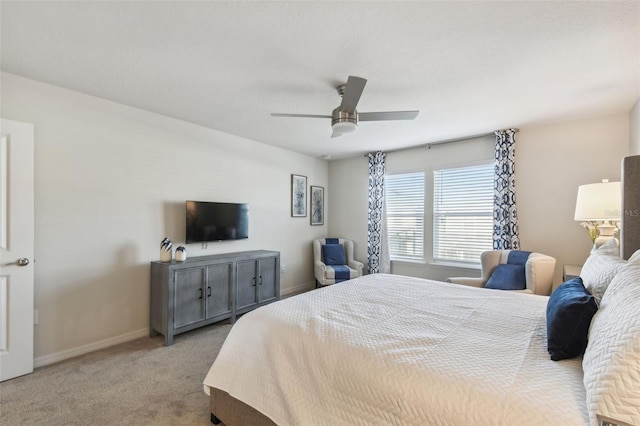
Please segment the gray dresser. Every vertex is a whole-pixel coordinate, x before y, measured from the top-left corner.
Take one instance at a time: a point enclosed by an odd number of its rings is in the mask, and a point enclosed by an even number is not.
[[[165,336],[165,345],[171,345],[175,335],[222,320],[228,319],[234,323],[236,316],[280,299],[280,252],[260,250],[188,258],[185,262],[151,262],[150,331],[150,335],[161,334]]]

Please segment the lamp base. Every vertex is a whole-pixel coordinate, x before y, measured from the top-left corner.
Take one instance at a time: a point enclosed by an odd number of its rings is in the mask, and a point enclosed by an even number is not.
[[[599,224],[598,225],[599,233],[601,237],[609,237],[607,241],[616,234],[619,229],[616,223],[611,223],[611,221],[604,221],[603,223]]]

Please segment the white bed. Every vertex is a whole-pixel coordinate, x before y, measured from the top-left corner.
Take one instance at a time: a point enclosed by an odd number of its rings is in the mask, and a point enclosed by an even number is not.
[[[540,425],[598,425],[602,419],[614,420],[616,424],[640,426],[640,248],[635,233],[640,227],[637,215],[622,215],[624,261],[616,248],[602,247],[589,255],[580,273],[586,290],[603,296],[597,311],[589,321],[588,341],[584,357],[552,362],[547,351],[546,312],[548,297],[465,286],[392,275],[370,275],[287,299],[247,313],[235,324],[204,381],[205,392],[210,394],[211,412],[229,426],[242,425]],[[625,211],[637,211],[639,156],[625,158],[623,186]],[[578,323],[575,317],[562,317],[560,324]],[[556,290],[552,296],[557,301],[560,293]]]
[[[547,297],[470,287],[400,276],[379,274],[365,276],[351,281],[307,293],[269,305],[244,315],[235,325],[204,381],[206,392],[219,391],[248,406],[278,425],[355,425],[360,424],[423,425],[583,425],[589,423],[581,358],[555,362],[550,360],[546,347],[546,311]]]

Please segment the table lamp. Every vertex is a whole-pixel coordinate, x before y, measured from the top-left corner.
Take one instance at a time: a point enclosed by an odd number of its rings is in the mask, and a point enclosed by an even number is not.
[[[578,191],[575,211],[574,220],[582,222],[581,225],[585,227],[589,233],[595,249],[613,237],[619,228],[618,224],[621,219],[621,209],[622,203],[620,182],[609,182],[606,178],[600,183],[588,184],[579,186]]]

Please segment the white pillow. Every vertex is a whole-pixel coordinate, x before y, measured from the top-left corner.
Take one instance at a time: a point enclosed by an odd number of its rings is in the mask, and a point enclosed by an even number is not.
[[[611,238],[599,247],[594,253],[609,255],[620,256],[620,249],[618,244],[618,240],[615,238]]]
[[[619,250],[615,239],[611,239],[596,250],[588,257],[581,271],[580,276],[586,289],[593,295],[597,303],[599,304],[609,284],[616,274],[627,262],[619,256]]]
[[[592,424],[597,425],[596,414],[602,415],[629,424],[640,425],[640,262],[630,262],[623,267],[610,284],[603,298],[599,309],[593,317],[590,327],[587,347],[583,359],[584,382],[587,398],[587,405]]]

